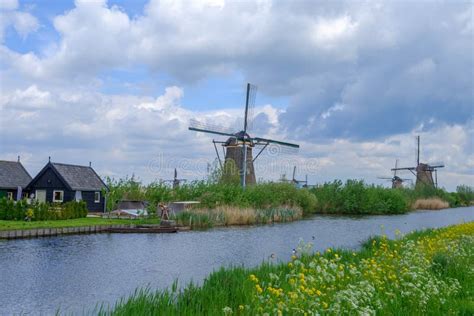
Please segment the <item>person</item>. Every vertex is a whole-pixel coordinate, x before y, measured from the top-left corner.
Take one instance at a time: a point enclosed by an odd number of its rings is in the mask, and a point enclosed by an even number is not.
[[[161,214],[160,216],[162,220],[168,220],[169,218],[169,211],[167,206],[163,203],[159,203],[159,206],[161,210]]]

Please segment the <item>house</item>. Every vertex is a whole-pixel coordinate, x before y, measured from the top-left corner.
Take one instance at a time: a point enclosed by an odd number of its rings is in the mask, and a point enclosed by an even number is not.
[[[91,166],[83,166],[59,163],[54,163],[49,161],[46,165],[28,185],[27,189],[34,198],[40,202],[61,203],[75,200],[76,201],[82,200],[86,202],[88,210],[94,212],[101,212],[105,211],[105,197],[102,192],[108,189],[106,185],[96,173]]]
[[[32,178],[23,166],[18,157],[18,161],[8,161],[0,160],[0,198],[5,197],[12,200],[18,200],[22,198],[27,196],[25,189],[31,180]]]

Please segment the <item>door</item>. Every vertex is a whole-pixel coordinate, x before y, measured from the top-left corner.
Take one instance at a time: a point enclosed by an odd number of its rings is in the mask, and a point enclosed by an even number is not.
[[[46,190],[36,190],[36,200],[40,202],[46,202]]]

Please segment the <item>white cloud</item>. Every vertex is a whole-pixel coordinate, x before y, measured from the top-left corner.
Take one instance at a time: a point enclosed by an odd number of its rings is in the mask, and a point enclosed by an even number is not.
[[[152,103],[143,103],[138,105],[137,108],[140,109],[156,110],[161,111],[165,110],[170,107],[174,107],[178,106],[179,102],[183,95],[183,90],[178,87],[174,86],[172,87],[166,87],[164,95],[159,97]]]
[[[35,31],[39,28],[39,24],[37,20],[34,16],[29,13],[23,12],[17,12],[13,17],[13,25],[15,29],[21,37],[26,38],[30,33]]]
[[[357,28],[357,22],[353,22],[350,16],[345,15],[340,17],[332,19],[321,18],[316,22],[315,29],[314,37],[317,44],[323,46],[321,47],[329,48],[333,47],[336,43],[342,39],[347,38],[353,35]]]
[[[37,31],[39,27],[39,23],[37,19],[33,15],[28,12],[18,11],[18,2],[9,0],[2,0],[0,3],[0,42],[3,42],[6,31],[11,25],[19,35],[24,39],[31,33]]]
[[[3,42],[4,30],[11,28],[24,38],[39,29],[39,21],[29,12],[19,11],[17,1],[4,1],[0,29],[0,74],[2,82],[0,99],[2,155],[16,157],[18,152],[29,156],[31,164],[39,167],[42,158],[52,155],[67,161],[82,159],[97,161],[101,169],[120,176],[134,172],[149,180],[156,176],[147,167],[163,151],[168,157],[211,160],[214,156],[209,136],[188,132],[187,123],[190,118],[197,118],[209,123],[222,122],[228,127],[241,126],[241,109],[223,109],[215,111],[198,111],[182,107],[181,102],[187,85],[203,80],[236,73],[244,79],[256,83],[264,94],[275,97],[286,96],[290,102],[284,110],[266,104],[256,108],[258,121],[254,131],[265,136],[302,142],[302,153],[286,164],[309,165],[311,181],[353,177],[371,177],[389,170],[397,156],[405,163],[413,160],[413,132],[420,126],[427,161],[445,160],[447,167],[440,175],[448,187],[453,188],[457,177],[472,181],[473,142],[472,77],[467,69],[473,69],[472,40],[472,4],[447,2],[430,5],[403,2],[361,3],[346,1],[322,3],[258,1],[254,3],[230,1],[149,1],[142,13],[132,17],[123,10],[104,1],[77,1],[74,7],[53,19],[53,26],[60,39],[26,53],[16,51]],[[111,83],[99,75],[113,71],[132,70],[142,68],[145,84],[165,76],[168,87],[161,96],[101,93]],[[277,178],[279,170],[267,175]],[[273,161],[267,165],[280,165]]]
[[[52,106],[51,102],[50,93],[47,91],[42,91],[35,85],[33,85],[24,90],[17,89],[10,95],[3,95],[1,100],[0,107],[12,107],[16,110],[40,110]]]
[[[16,10],[18,7],[18,0],[0,0],[0,10]]]

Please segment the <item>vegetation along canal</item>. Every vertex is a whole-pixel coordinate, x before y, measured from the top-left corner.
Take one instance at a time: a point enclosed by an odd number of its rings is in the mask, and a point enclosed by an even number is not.
[[[91,311],[98,302],[113,304],[121,297],[128,296],[138,287],[162,288],[169,287],[177,278],[182,285],[192,280],[199,282],[214,270],[224,266],[236,265],[255,266],[265,260],[276,261],[287,261],[301,239],[314,243],[314,250],[322,250],[328,247],[356,248],[370,236],[384,233],[393,238],[397,229],[404,233],[419,229],[439,227],[465,222],[474,221],[474,206],[436,211],[418,211],[402,215],[353,217],[347,216],[314,216],[306,220],[270,226],[221,228],[204,231],[196,231],[174,234],[107,234],[64,236],[24,240],[0,241],[0,314],[26,313],[30,312],[50,314],[60,308],[62,312],[74,312],[81,313]]]

